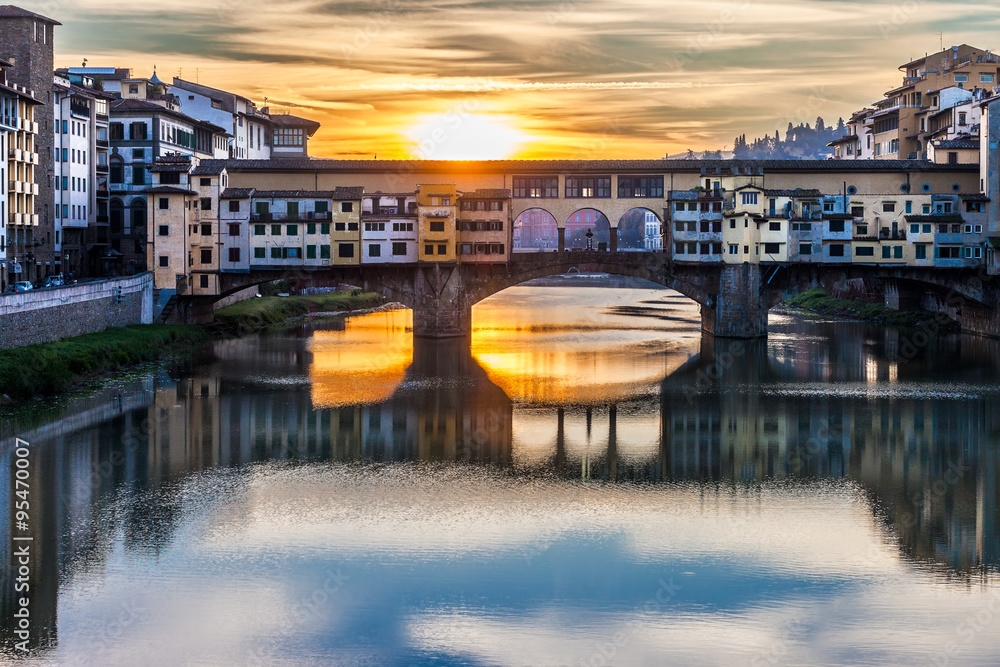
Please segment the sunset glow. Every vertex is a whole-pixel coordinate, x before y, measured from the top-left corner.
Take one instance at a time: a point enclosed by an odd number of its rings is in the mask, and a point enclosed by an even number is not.
[[[559,158],[655,158],[695,150],[732,148],[736,135],[760,136],[823,116],[830,123],[865,106],[898,83],[896,65],[939,48],[941,30],[945,41],[995,47],[1000,5],[927,0],[897,21],[894,2],[795,0],[790,2],[614,3],[545,1],[528,6],[460,0],[443,5],[422,0],[394,3],[303,2],[290,4],[253,0],[204,2],[155,0],[132,7],[105,0],[60,4],[56,67],[80,65],[132,67],[137,76],[151,76],[154,64],[165,81],[177,75],[248,96],[259,104],[315,119],[323,125],[309,146],[316,157],[360,158],[474,157]],[[419,151],[424,131],[454,112],[472,114],[432,155]],[[49,4],[27,2],[28,9],[52,13]]]
[[[454,112],[429,116],[419,120],[409,132],[409,136],[416,143],[412,154],[419,159],[486,160],[510,158],[528,139],[524,133],[512,126],[512,122],[509,118]]]

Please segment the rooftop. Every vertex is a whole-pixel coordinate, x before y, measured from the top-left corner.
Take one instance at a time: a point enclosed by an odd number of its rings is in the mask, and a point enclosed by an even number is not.
[[[13,5],[0,5],[0,18],[31,18],[43,21],[53,25],[63,25],[55,20],[42,15],[24,9]]]

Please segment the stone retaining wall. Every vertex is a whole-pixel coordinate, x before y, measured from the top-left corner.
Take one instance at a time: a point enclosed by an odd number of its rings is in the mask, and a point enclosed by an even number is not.
[[[42,289],[0,296],[0,349],[10,348],[58,340],[87,333],[98,332],[110,327],[152,323],[152,274],[148,272],[131,277],[111,279],[57,288]]]

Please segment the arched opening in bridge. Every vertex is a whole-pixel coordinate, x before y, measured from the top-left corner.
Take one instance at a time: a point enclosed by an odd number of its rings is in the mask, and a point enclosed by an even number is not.
[[[581,209],[570,215],[565,225],[566,250],[585,250],[588,246],[588,239],[586,235],[588,231],[593,232],[592,245],[594,250],[612,250],[611,237],[611,229],[610,222],[604,214],[594,209]]]
[[[662,226],[660,217],[651,209],[643,208],[634,208],[625,212],[620,219],[618,225],[618,251],[662,251]]]
[[[608,401],[648,395],[663,378],[701,350],[701,314],[699,305],[685,295],[636,276],[594,272],[594,264],[579,271],[563,270],[503,289],[473,305],[471,316],[471,349],[473,357],[493,382],[514,400],[565,405],[599,405]]]
[[[532,208],[521,213],[514,222],[513,231],[513,251],[536,251],[553,250],[558,248],[558,224],[554,216],[545,209],[537,208]]]

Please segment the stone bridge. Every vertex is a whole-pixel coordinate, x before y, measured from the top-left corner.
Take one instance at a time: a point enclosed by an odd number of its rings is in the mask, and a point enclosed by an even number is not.
[[[240,274],[222,274],[225,293],[251,285],[279,279],[298,281],[331,280],[360,285],[406,305],[414,310],[414,334],[435,337],[465,336],[472,330],[472,306],[493,294],[532,279],[574,271],[597,272],[636,277],[674,289],[701,304],[703,332],[726,338],[756,338],[766,336],[768,309],[805,289],[842,287],[853,282],[865,285],[891,308],[921,308],[941,312],[961,323],[964,331],[1000,337],[1000,318],[997,314],[1000,292],[992,278],[973,270],[817,264],[754,264],[690,263],[670,261],[668,254],[647,252],[556,251],[514,254],[509,262],[493,264],[421,264],[330,267],[293,271],[263,268]]]

